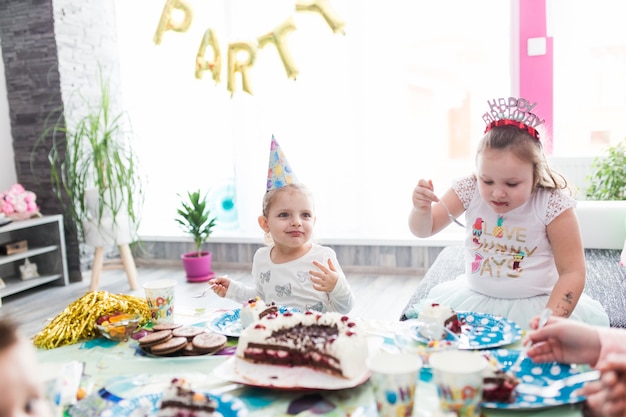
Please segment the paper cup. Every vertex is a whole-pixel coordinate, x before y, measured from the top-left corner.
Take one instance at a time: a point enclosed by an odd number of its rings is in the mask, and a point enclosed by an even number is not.
[[[151,312],[151,318],[154,323],[169,323],[173,322],[174,316],[175,288],[177,281],[169,279],[148,282],[143,285],[145,291],[147,304]]]
[[[433,373],[433,381],[436,386],[441,410],[445,412],[452,412],[461,417],[480,417],[480,407],[482,399],[483,377],[483,372],[488,363],[480,352],[455,350],[433,353],[428,360]]]
[[[422,366],[422,361],[419,356],[406,353],[392,353],[382,350],[367,360],[367,365],[371,373],[370,381],[374,394],[378,411],[380,417],[413,416],[416,385],[419,372]]]

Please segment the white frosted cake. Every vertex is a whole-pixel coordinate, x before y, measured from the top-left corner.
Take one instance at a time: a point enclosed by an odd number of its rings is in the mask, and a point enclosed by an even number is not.
[[[308,311],[304,313],[289,312],[266,316],[244,330],[239,337],[236,353],[237,357],[251,362],[287,366],[303,366],[350,379],[362,374],[368,352],[367,341],[364,331],[358,323],[347,316],[332,312],[322,313]]]
[[[419,330],[421,335],[429,339],[436,340],[445,339],[447,334],[446,329],[457,334],[461,332],[461,326],[456,313],[451,307],[436,303],[432,303],[424,308],[419,314],[418,319],[420,323]]]
[[[251,299],[244,303],[243,304],[240,311],[240,320],[243,328],[247,327],[252,323],[269,314],[278,313],[278,308],[274,302],[270,303],[269,305],[264,302],[261,298],[257,296],[253,299]]]

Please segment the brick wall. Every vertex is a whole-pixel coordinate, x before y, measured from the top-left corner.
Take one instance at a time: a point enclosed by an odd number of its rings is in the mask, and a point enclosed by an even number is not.
[[[45,214],[63,213],[63,207],[51,191],[48,160],[49,140],[39,140],[45,129],[46,118],[77,106],[77,92],[87,98],[98,91],[98,72],[101,67],[104,74],[111,77],[113,85],[119,84],[119,68],[114,4],[112,0],[83,0],[79,2],[68,0],[3,0],[0,4],[0,38],[6,79],[12,137],[17,177],[18,182],[37,194],[39,203]],[[78,242],[75,226],[65,220],[68,266],[71,281],[81,281],[81,256],[85,251]]]

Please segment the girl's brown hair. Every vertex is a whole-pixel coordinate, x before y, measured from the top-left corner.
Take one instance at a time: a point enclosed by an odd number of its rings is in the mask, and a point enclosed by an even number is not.
[[[19,341],[18,329],[16,324],[12,320],[5,318],[0,318],[0,352],[12,346]]]
[[[477,158],[485,149],[507,150],[512,151],[518,158],[533,163],[533,183],[535,188],[556,189],[564,189],[570,191],[566,178],[561,174],[550,167],[543,151],[541,142],[533,137],[528,133],[514,126],[498,126],[490,129],[485,135],[479,144],[477,152]]]

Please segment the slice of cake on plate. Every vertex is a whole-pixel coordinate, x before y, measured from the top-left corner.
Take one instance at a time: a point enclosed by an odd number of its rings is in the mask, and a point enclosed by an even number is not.
[[[436,303],[432,303],[424,308],[419,314],[418,319],[420,323],[419,330],[420,334],[424,337],[431,340],[438,340],[446,338],[448,331],[455,334],[460,334],[462,330],[460,321],[455,311],[450,307]]]
[[[332,312],[322,313],[308,311],[304,313],[292,312],[266,316],[244,330],[239,337],[236,353],[237,357],[253,363],[287,366],[291,367],[302,366],[350,379],[362,374],[368,352],[367,340],[364,331],[358,323],[347,316]]]
[[[181,378],[174,378],[164,393],[157,412],[156,417],[211,417],[222,416],[216,412],[218,403],[207,394],[202,393],[192,390],[187,382]]]
[[[500,363],[488,353],[483,353],[488,363],[483,375],[483,401],[488,402],[508,403],[513,402],[515,388],[519,382],[518,378],[517,378],[510,373],[502,370]]]
[[[275,314],[279,311],[277,305],[273,302],[266,304],[258,295],[254,298],[249,300],[242,305],[240,312],[240,320],[243,328],[247,327],[252,323],[270,314]]]

